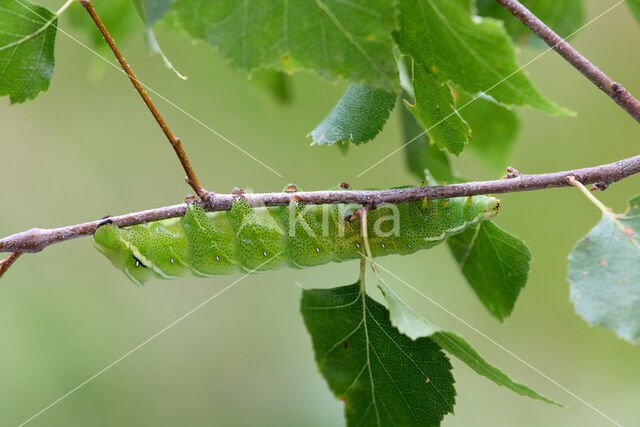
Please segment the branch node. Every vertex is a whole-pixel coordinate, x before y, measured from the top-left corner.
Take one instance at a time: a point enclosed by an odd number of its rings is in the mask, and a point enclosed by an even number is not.
[[[620,84],[616,82],[613,82],[611,85],[612,96],[617,97],[626,90],[625,89],[621,84]]]
[[[210,192],[203,189],[204,192],[202,196],[200,196],[201,201],[202,205],[205,210],[215,211],[216,209],[216,205],[215,194],[214,192]]]
[[[599,190],[602,191],[606,190],[609,186],[610,185],[606,182],[604,181],[600,181],[595,183],[594,183],[590,190],[593,191]]]
[[[572,186],[576,186],[576,183],[581,184],[582,184],[576,177],[575,175],[568,175],[565,179],[568,184]]]
[[[507,174],[502,178],[505,179],[511,179],[519,177],[521,175],[519,171],[511,166],[509,166],[506,168]]]

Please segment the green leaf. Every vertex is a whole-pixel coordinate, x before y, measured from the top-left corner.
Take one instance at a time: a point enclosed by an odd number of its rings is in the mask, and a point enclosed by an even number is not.
[[[157,55],[161,57],[165,66],[174,72],[181,79],[185,80],[188,78],[181,74],[174,66],[162,50],[157,40],[154,32],[152,26],[164,16],[175,0],[132,0],[140,16],[146,25],[145,38],[147,49],[150,55]]]
[[[408,306],[385,284],[381,283],[380,288],[389,306],[391,323],[395,326],[404,334],[415,340],[424,337],[430,337],[440,345],[443,349],[463,362],[477,373],[489,379],[498,385],[503,386],[521,395],[552,404],[561,405],[539,394],[525,385],[513,381],[504,373],[490,364],[479,355],[464,338],[452,332],[442,330],[425,319]]]
[[[54,48],[57,20],[53,13],[42,7],[34,5],[24,0],[19,3],[14,0],[0,0],[0,96],[9,96],[11,104],[23,102],[34,99],[39,93],[48,90],[54,67]]]
[[[392,52],[393,44],[391,34],[396,25],[396,6],[392,0],[313,1],[263,0],[246,1],[208,0],[177,0],[172,10],[177,13],[177,20],[192,37],[206,41],[220,50],[237,68],[249,73],[261,67],[269,67],[284,71],[311,69],[329,78],[343,77],[353,82],[368,84],[389,90],[397,87],[397,69]]]
[[[503,386],[523,396],[526,396],[532,399],[539,400],[562,407],[562,405],[536,392],[524,384],[518,383],[509,378],[505,373],[490,364],[479,355],[464,338],[449,331],[440,331],[431,336],[443,349],[463,362],[481,376],[484,376],[498,385]]]
[[[251,80],[258,86],[266,90],[273,95],[274,99],[280,103],[284,104],[290,102],[292,97],[291,92],[291,79],[286,73],[270,69],[260,69],[251,75]]]
[[[632,13],[635,17],[638,22],[640,23],[640,0],[626,0],[626,2]]]
[[[184,75],[179,72],[164,53],[158,43],[153,30],[150,26],[147,26],[145,34],[145,39],[149,55],[159,55],[163,61],[164,65],[169,69],[175,73],[179,78],[183,80],[187,80],[187,76]]]
[[[376,425],[380,426],[407,425],[438,426],[446,413],[452,412],[455,399],[451,362],[431,338],[420,338],[414,341],[402,334],[390,323],[388,309],[366,296],[359,282],[353,285],[330,289],[303,290],[301,310],[307,328],[311,336],[318,366],[334,394],[345,402],[345,413],[348,425]]]
[[[401,27],[394,34],[401,51],[411,56],[426,70],[433,70],[440,81],[455,83],[471,94],[486,93],[498,101],[508,105],[527,105],[554,114],[564,114],[568,112],[542,96],[522,70],[518,71],[514,47],[501,23],[490,19],[472,18],[470,10],[470,0],[401,0]]]
[[[397,328],[403,334],[414,340],[424,337],[431,337],[442,329],[433,324],[410,308],[397,294],[380,279],[378,287],[387,302],[391,324]]]
[[[459,112],[472,129],[469,149],[490,166],[499,172],[504,171],[509,162],[510,156],[519,135],[520,123],[516,112],[495,102],[490,97],[482,96],[474,100],[465,93],[458,92],[457,104],[464,107]]]
[[[587,322],[613,330],[620,337],[634,344],[640,343],[640,271],[640,194],[629,200],[629,209],[624,215],[618,215],[605,210],[599,223],[582,239],[577,243],[569,256],[569,280],[571,287],[570,295],[577,311]]]
[[[147,26],[151,26],[161,19],[171,6],[174,0],[133,0],[133,2],[140,15]]]
[[[452,182],[457,181],[454,177],[447,154],[435,145],[430,142],[428,137],[424,130],[418,123],[405,104],[399,108],[401,116],[401,121],[403,133],[403,140],[401,141],[404,146],[407,164],[410,171],[420,180],[425,180],[425,169],[429,170],[431,174],[437,181],[441,182],[445,181]]]
[[[447,242],[452,253],[467,280],[482,302],[492,315],[501,321],[510,315],[521,290],[526,285],[531,257],[530,251],[524,242],[503,230],[491,221],[484,221],[478,225],[474,225],[462,233],[450,237]]]
[[[581,27],[585,19],[585,13],[583,0],[521,0],[521,3],[563,38],[568,37]],[[548,46],[538,36],[533,33],[499,3],[494,0],[477,0],[478,15],[503,20],[507,31],[515,41],[530,44],[537,47],[544,47]]]
[[[397,96],[393,93],[365,85],[359,86],[351,83],[336,105],[319,125],[309,133],[313,140],[312,144],[327,144],[331,145],[337,142],[351,142],[357,146],[373,139],[382,129],[395,105]]]
[[[441,82],[434,73],[415,62],[413,66],[412,80],[415,99],[415,106],[409,106],[410,111],[415,115],[426,130],[432,142],[442,149],[446,149],[450,152],[457,155],[463,151],[471,135],[471,129],[456,110],[455,102],[448,84]]]

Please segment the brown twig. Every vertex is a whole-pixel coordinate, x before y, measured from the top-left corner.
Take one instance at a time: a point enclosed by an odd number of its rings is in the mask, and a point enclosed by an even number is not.
[[[200,198],[204,200],[209,194],[205,188],[200,183],[190,163],[188,156],[184,150],[180,139],[174,135],[146,92],[122,54],[97,13],[90,0],[80,0],[80,2],[90,15],[128,77],[159,125],[174,149],[186,173],[186,181],[193,189]]]
[[[289,204],[293,198],[304,204],[325,204],[352,203],[370,206],[379,206],[386,203],[400,203],[414,201],[422,201],[425,197],[429,199],[438,199],[486,194],[494,194],[537,190],[570,186],[566,177],[573,176],[583,184],[593,184],[598,182],[613,183],[640,172],[640,155],[608,164],[593,167],[552,173],[527,175],[523,174],[507,179],[434,186],[426,186],[384,190],[348,191],[318,191],[312,192],[243,194],[243,198],[253,206],[280,206]],[[72,239],[93,234],[103,220],[98,220],[85,223],[53,229],[33,229],[0,239],[0,252],[37,252],[50,245]],[[181,216],[186,213],[186,204],[180,204],[108,218],[115,224],[121,227]],[[207,211],[218,211],[229,210],[236,195],[232,194],[209,194],[206,201],[199,202]]]
[[[0,262],[0,279],[4,274],[11,266],[20,256],[22,252],[12,252],[8,257],[1,261]]]
[[[584,75],[599,88],[609,96],[638,122],[640,122],[640,102],[629,93],[621,84],[617,83],[588,60],[524,6],[517,0],[496,0],[532,31],[536,34],[547,44]]]

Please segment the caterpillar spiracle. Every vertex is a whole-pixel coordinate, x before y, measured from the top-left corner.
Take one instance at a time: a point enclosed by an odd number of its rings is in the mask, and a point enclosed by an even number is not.
[[[164,220],[123,228],[110,224],[99,226],[95,233],[95,245],[111,262],[136,284],[141,285],[153,277],[169,279],[185,276],[189,272],[200,277],[231,274],[237,271],[260,271],[277,269],[284,266],[302,268],[360,258],[361,250],[360,220],[348,220],[359,204],[304,205],[294,200],[288,206],[268,207],[251,207],[241,196],[234,200],[230,211],[206,212],[196,203],[189,204],[183,217]],[[368,237],[373,257],[394,254],[403,255],[430,248],[442,242],[449,236],[462,232],[470,225],[490,218],[498,212],[500,201],[486,195],[425,202],[411,202],[381,206],[368,212]]]

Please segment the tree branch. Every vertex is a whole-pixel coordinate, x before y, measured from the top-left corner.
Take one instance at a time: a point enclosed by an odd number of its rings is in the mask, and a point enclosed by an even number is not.
[[[374,207],[387,203],[399,203],[429,199],[438,199],[487,194],[494,194],[537,190],[570,186],[567,179],[570,175],[583,184],[598,184],[598,188],[604,188],[608,185],[640,172],[640,155],[599,166],[560,172],[528,175],[512,173],[499,180],[471,182],[446,185],[414,187],[398,189],[357,191],[319,191],[311,192],[246,194],[242,196],[253,206],[280,206],[287,205],[294,199],[305,204],[322,204],[355,203]],[[93,234],[104,219],[90,222],[53,229],[33,229],[0,239],[0,252],[38,252],[50,245],[72,239]],[[184,203],[109,218],[116,226],[123,227],[164,219],[183,216],[187,210]],[[210,193],[199,204],[208,211],[223,211],[231,208],[235,195]]]
[[[588,60],[537,17],[517,0],[496,0],[532,31],[536,34],[547,44],[584,75],[593,83],[610,97],[638,122],[640,122],[640,102],[635,98],[621,85],[613,80]]]
[[[188,156],[184,150],[180,139],[174,135],[146,92],[122,54],[97,13],[90,0],[80,0],[80,2],[87,11],[93,20],[130,80],[168,139],[177,155],[187,175],[186,180],[200,198],[208,197],[209,193],[200,183],[190,163]]]
[[[1,261],[0,262],[0,279],[4,274],[19,257],[21,254],[21,252],[12,252],[7,258]]]

